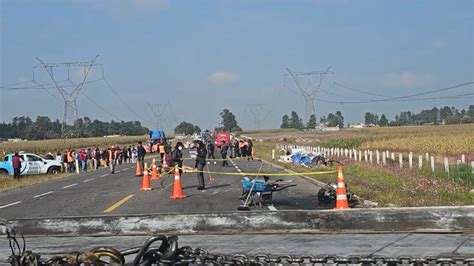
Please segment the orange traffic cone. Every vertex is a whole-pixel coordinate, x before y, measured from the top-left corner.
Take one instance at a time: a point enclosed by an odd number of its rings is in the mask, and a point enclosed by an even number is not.
[[[164,168],[168,168],[169,166],[167,162],[168,158],[168,156],[169,156],[166,152],[163,157],[163,161],[162,166]]]
[[[144,169],[142,180],[141,191],[150,191],[151,189],[150,180],[149,178],[147,165],[145,162]]]
[[[142,174],[139,162],[137,160],[136,167],[136,174],[134,175],[138,176],[141,176]]]
[[[173,192],[171,196],[169,197],[172,199],[181,199],[186,197],[182,189],[182,186],[180,177],[180,173],[178,167],[175,167],[175,175],[173,188]]]
[[[157,171],[156,163],[155,159],[153,159],[152,164],[152,175],[151,180],[158,180],[158,176]]]
[[[348,205],[347,194],[344,181],[342,166],[340,164],[337,169],[338,173],[337,183],[336,194],[336,209],[348,209],[349,207]]]

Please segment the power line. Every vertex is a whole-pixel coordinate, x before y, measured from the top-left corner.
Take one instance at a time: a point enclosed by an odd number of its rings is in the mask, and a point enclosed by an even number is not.
[[[111,113],[106,110],[106,109],[101,106],[90,97],[82,91],[81,90],[81,94],[87,98],[85,99],[87,99],[101,110],[105,113],[107,114],[114,119],[118,121],[120,121],[122,120]]]
[[[0,88],[4,88],[8,87],[15,86],[23,84],[32,83],[33,81],[34,80],[29,80],[31,81],[19,82],[6,85],[4,85],[0,86]]]
[[[461,94],[446,96],[433,97],[417,98],[397,99],[396,99],[389,101],[385,101],[388,102],[404,102],[417,101],[434,100],[451,99],[470,98],[472,98],[467,96],[474,96],[474,93],[463,93],[465,94]],[[318,99],[317,101],[326,103],[347,104],[354,104],[371,103],[366,101],[362,102],[356,102],[336,101],[326,100],[322,99]],[[379,102],[381,101],[376,101]]]
[[[3,91],[18,90],[29,90],[48,89],[56,89],[56,87],[54,86],[48,86],[54,84],[55,83],[52,83],[40,84],[35,81],[30,81],[38,85],[23,87],[17,87],[3,88]],[[64,85],[60,87],[63,88],[77,87],[77,84],[73,83],[69,80],[60,80],[62,81],[58,81],[58,83],[71,82],[71,85]],[[93,80],[84,83],[84,85],[90,84],[99,81],[103,79],[101,78]]]
[[[339,87],[352,91],[354,91],[365,94],[376,96],[388,98],[393,97],[393,96],[386,95],[382,94],[374,93],[358,89],[353,88],[342,84],[336,81],[335,80],[334,84]]]

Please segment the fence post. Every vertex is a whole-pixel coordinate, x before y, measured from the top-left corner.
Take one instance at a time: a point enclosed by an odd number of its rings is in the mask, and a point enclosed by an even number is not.
[[[382,153],[382,164],[385,165],[386,165],[386,155],[385,151],[383,152]]]
[[[364,152],[364,161],[367,162],[368,160],[368,154],[366,149]]]
[[[409,154],[409,168],[412,169],[413,165],[413,154],[411,151]]]
[[[430,158],[431,170],[433,173],[435,169],[435,165],[434,156],[431,156]]]
[[[349,152],[349,159],[352,159],[352,151],[350,148],[348,152]]]
[[[465,156],[463,153],[461,156],[461,160],[462,164],[465,164],[466,163]]]
[[[461,160],[457,160],[456,163],[457,166],[459,166],[463,163],[462,162]]]
[[[471,161],[471,173],[474,174],[474,161]]]
[[[424,156],[420,155],[418,157],[418,166],[419,170],[421,170],[423,165],[423,157]]]
[[[373,162],[373,151],[369,151],[369,160],[372,165]]]
[[[395,154],[393,151],[391,154],[391,158],[394,163],[395,160]]]
[[[447,157],[444,157],[444,164],[445,172],[448,173],[448,177],[449,175],[449,161]]]
[[[79,160],[75,160],[76,173],[79,174],[80,173],[80,169],[79,166],[80,168],[79,161]]]
[[[402,168],[403,168],[403,162],[402,153],[399,153],[399,167]]]
[[[357,161],[357,150],[354,149],[354,158],[353,156],[354,161]]]
[[[380,165],[380,155],[378,150],[376,150],[376,161],[377,165]]]
[[[362,161],[362,151],[359,150],[358,155],[359,162],[360,161]]]
[[[272,160],[275,160],[275,149],[272,149]]]
[[[429,153],[427,153],[425,154],[427,163],[430,161]]]

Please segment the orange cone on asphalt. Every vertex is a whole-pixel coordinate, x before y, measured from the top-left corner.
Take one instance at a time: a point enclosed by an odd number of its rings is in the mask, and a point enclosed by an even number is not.
[[[173,191],[171,196],[169,197],[172,199],[181,199],[186,197],[182,189],[182,185],[180,176],[180,172],[178,168],[179,167],[175,167],[175,175],[173,187]]]
[[[142,180],[141,191],[150,191],[151,189],[150,181],[148,173],[147,163],[145,163],[144,168]]]
[[[152,173],[151,180],[158,180],[157,168],[155,159],[153,159],[152,164]]]
[[[138,176],[141,176],[142,174],[139,162],[137,160],[136,167],[136,174],[134,175]]]
[[[343,170],[341,165],[339,165],[337,169],[338,173],[337,183],[336,194],[336,209],[347,209],[349,208],[348,203],[347,194],[345,186],[343,174]]]

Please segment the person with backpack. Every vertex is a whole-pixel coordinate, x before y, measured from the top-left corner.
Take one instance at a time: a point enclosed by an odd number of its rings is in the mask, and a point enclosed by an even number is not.
[[[139,143],[138,141],[137,154],[137,158],[141,169],[144,170],[144,160],[146,153],[146,151],[142,144],[141,140]]]
[[[195,165],[195,168],[197,168],[197,173],[198,185],[197,189],[200,190],[204,190],[205,188],[204,174],[203,171],[206,164],[207,151],[205,145],[200,139],[197,143],[197,153]]]

